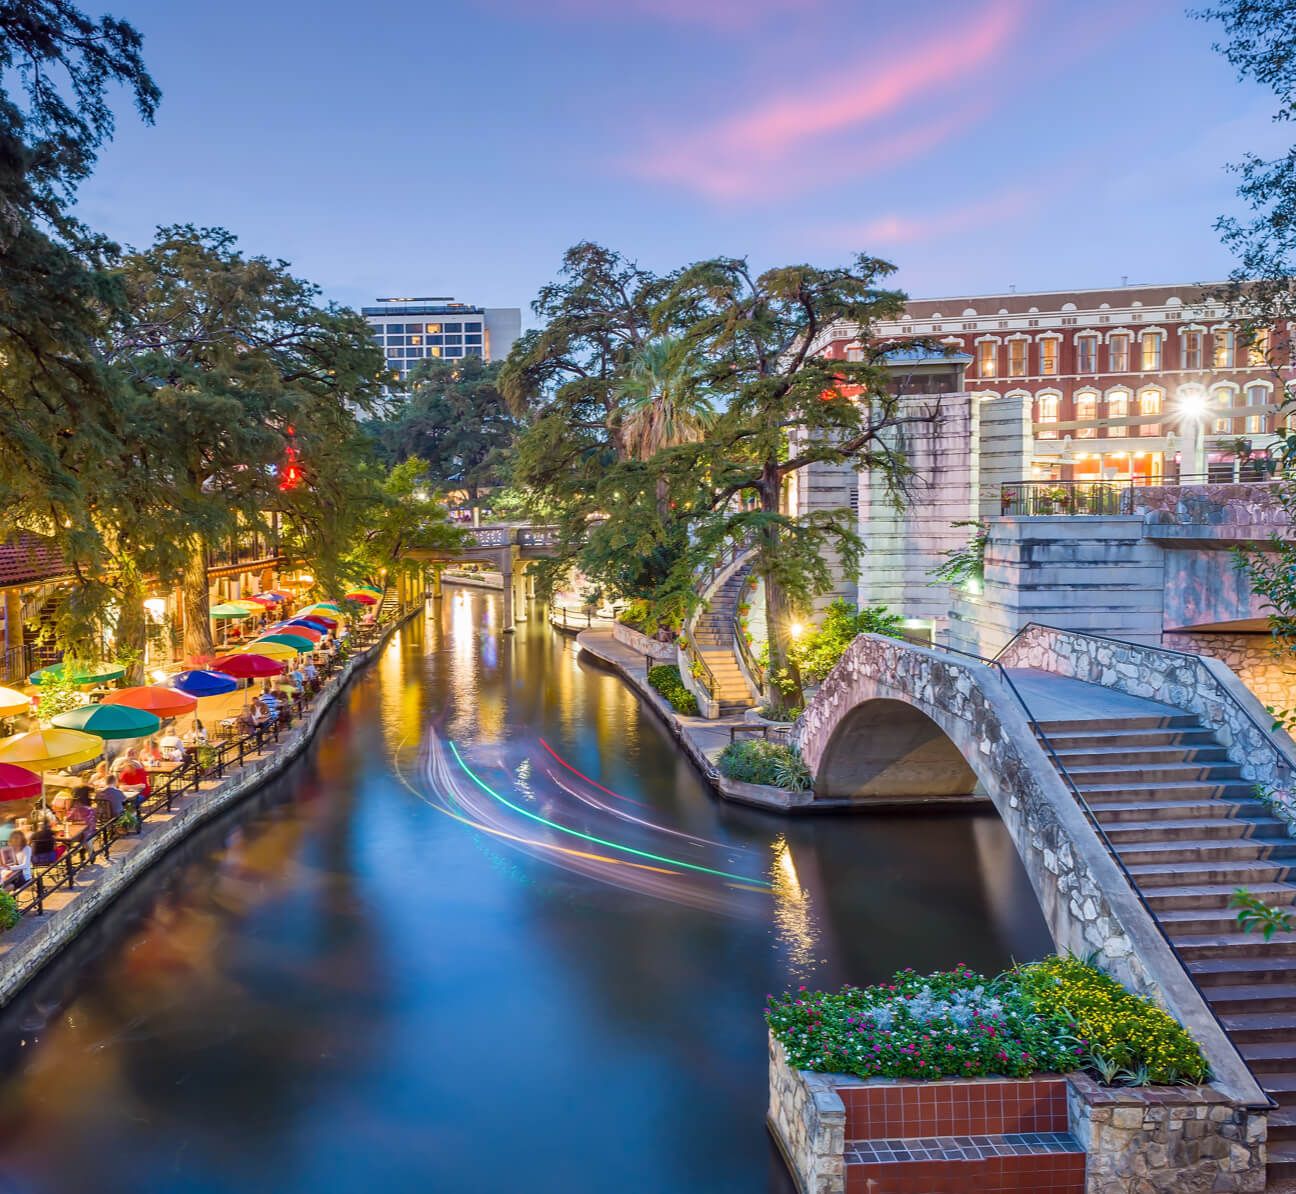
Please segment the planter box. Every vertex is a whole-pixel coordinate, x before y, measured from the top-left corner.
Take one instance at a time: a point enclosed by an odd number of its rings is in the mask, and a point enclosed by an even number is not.
[[[783,1046],[771,1037],[769,1126],[803,1194],[950,1194],[967,1191],[982,1194],[1045,1191],[1055,1194],[1177,1194],[1188,1191],[1248,1192],[1265,1190],[1266,1112],[1244,1108],[1211,1087],[1106,1088],[1082,1074],[1043,1075],[1021,1080],[995,1078],[926,1082],[879,1080],[796,1070],[789,1066]]]
[[[618,641],[639,653],[666,663],[674,662],[676,657],[676,647],[673,642],[663,643],[649,637],[619,622],[613,622],[613,636]]]

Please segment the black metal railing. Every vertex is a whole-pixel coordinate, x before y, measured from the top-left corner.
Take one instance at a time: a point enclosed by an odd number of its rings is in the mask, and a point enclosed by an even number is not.
[[[1236,478],[1230,465],[1211,465],[1207,474],[1181,474],[1176,477],[1139,477],[1115,480],[1025,480],[1002,484],[1000,494],[1001,515],[1035,516],[1128,515],[1134,512],[1137,500],[1135,491],[1148,488],[1197,486],[1209,484],[1257,484],[1272,483],[1273,477],[1251,464]]]
[[[746,634],[737,618],[734,618],[733,631],[735,649],[760,697],[764,698],[768,695],[765,671],[752,650]]]
[[[317,664],[321,676],[313,690],[283,700],[270,723],[187,751],[186,759],[175,771],[154,774],[148,793],[126,799],[124,814],[106,819],[88,840],[68,842],[64,851],[55,861],[32,867],[32,879],[12,890],[22,915],[42,915],[46,901],[60,891],[77,889],[77,875],[101,856],[110,860],[114,843],[125,834],[138,834],[151,818],[171,813],[180,799],[199,793],[205,782],[222,780],[231,768],[243,766],[248,759],[271,750],[317,698],[325,693],[356,650],[368,648],[387,628],[390,622],[357,627],[341,647]]]
[[[995,670],[1006,688],[1022,709],[1030,727],[1075,801],[1111,857],[1133,895],[1139,902],[1226,1039],[1232,1039],[1206,993],[1199,983],[1126,865],[1093,809],[1061,760],[1048,736],[1032,713],[1026,701],[1011,678],[1007,667],[999,657],[989,658],[943,644],[929,642],[901,635],[896,636],[913,645],[970,659]],[[1245,1058],[1237,1051],[1238,1057],[1255,1081],[1255,1076]],[[1260,1106],[1272,1109],[1277,1104],[1271,1099]]]

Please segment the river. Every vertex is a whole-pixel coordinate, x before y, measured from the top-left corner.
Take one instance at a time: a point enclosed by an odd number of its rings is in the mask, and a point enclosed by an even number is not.
[[[500,594],[453,588],[400,632],[330,711],[314,744],[274,785],[202,831],[114,907],[0,1017],[0,1194],[262,1194],[432,1191],[436,1194],[783,1194],[791,1188],[765,1132],[766,1048],[762,1011],[767,991],[876,981],[905,966],[999,968],[1050,949],[1036,901],[1003,827],[994,815],[780,817],[720,802],[676,749],[664,726],[617,677],[587,662],[537,616],[509,637],[498,634]]]

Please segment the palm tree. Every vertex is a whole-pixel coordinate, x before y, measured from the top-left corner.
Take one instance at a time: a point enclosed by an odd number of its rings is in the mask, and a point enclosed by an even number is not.
[[[714,420],[715,414],[708,400],[698,392],[689,364],[687,345],[678,338],[662,337],[647,344],[634,355],[616,389],[621,405],[623,442],[628,456],[647,461],[664,449],[699,440]]]

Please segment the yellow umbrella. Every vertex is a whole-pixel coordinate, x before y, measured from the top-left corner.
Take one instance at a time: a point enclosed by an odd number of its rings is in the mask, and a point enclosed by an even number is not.
[[[28,711],[31,699],[20,691],[5,687],[0,687],[0,717],[10,716]]]
[[[15,764],[36,771],[54,770],[92,760],[103,752],[103,742],[99,737],[80,731],[56,728],[32,731],[14,735],[0,742],[0,762]]]
[[[277,660],[286,660],[295,658],[299,652],[286,644],[259,641],[247,644],[237,653],[246,654],[258,654]]]

